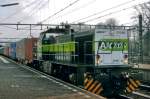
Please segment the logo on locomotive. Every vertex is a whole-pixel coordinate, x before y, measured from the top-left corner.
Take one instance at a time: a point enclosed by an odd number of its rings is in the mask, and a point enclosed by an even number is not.
[[[102,31],[98,29],[98,30],[95,31],[95,65],[108,65],[106,66],[115,65],[124,65],[128,63],[128,45],[127,30],[121,29],[118,30],[118,29],[111,31],[107,29],[105,30],[103,29],[104,32],[103,33],[99,33],[96,31]],[[120,30],[120,34],[119,32]]]

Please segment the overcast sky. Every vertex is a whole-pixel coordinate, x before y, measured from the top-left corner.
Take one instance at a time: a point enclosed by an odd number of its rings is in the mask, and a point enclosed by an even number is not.
[[[76,23],[81,22],[85,22],[88,24],[96,24],[102,22],[110,18],[114,18],[118,20],[119,24],[133,23],[132,22],[131,17],[136,16],[137,12],[132,8],[132,9],[123,10],[129,7],[131,7],[138,4],[149,1],[150,0],[77,0],[28,0],[0,0],[0,5],[10,3],[18,2],[20,4],[19,5],[8,7],[0,7],[0,23],[40,23],[38,22],[53,24],[58,24],[61,22],[66,22],[71,23],[75,22]],[[0,26],[0,38],[7,37],[25,37],[29,36],[29,31],[27,30],[22,30],[24,31],[19,30],[15,30],[16,27],[12,26]],[[32,35],[34,36],[38,36],[40,31],[32,31]],[[100,13],[94,16],[78,21],[78,20],[94,14],[96,13]],[[71,4],[76,1],[78,1],[76,3],[67,8],[68,9],[63,10],[62,9]],[[110,10],[104,11],[105,10],[116,6],[122,4],[120,7],[117,7]],[[102,17],[96,20],[89,21],[89,20],[97,18],[97,17]],[[120,11],[118,10],[122,10],[121,12],[111,14],[109,13]],[[49,17],[50,16],[49,20],[44,20]],[[56,13],[60,11],[61,9],[62,11],[60,13]],[[104,17],[101,16],[106,16]]]

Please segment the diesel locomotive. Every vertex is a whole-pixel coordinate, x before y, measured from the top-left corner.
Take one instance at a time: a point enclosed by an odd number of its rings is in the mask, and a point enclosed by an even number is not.
[[[141,84],[135,77],[139,75],[138,72],[133,73],[132,69],[132,65],[128,64],[128,44],[129,46],[128,37],[128,29],[124,26],[104,26],[96,25],[92,26],[82,25],[84,26],[65,25],[63,28],[63,26],[55,28],[51,28],[41,33],[37,45],[37,59],[33,61],[33,67],[66,81],[84,88],[85,89],[96,94],[100,94],[104,96],[110,96],[119,94],[128,93],[134,91]]]

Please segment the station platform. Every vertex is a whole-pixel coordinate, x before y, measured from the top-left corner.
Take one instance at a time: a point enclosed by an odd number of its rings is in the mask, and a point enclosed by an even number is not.
[[[5,57],[0,56],[0,99],[104,99],[103,97],[93,94],[76,87],[72,86],[71,86],[68,84],[55,79],[53,77],[47,76],[42,74],[37,71],[26,66],[23,66],[19,64],[17,64],[8,59],[4,58]]]
[[[146,69],[150,70],[150,64],[139,64],[134,66],[135,68]]]

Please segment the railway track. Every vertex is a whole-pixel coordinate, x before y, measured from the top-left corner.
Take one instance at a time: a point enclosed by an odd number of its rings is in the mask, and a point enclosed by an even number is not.
[[[140,89],[150,91],[150,86],[148,85],[140,85]]]
[[[121,95],[121,94],[115,97],[115,99],[150,99],[150,86],[146,85],[140,85],[140,88],[139,89],[135,91],[130,94],[126,95]]]
[[[144,92],[133,92],[132,95],[133,95],[133,99],[150,99],[150,95],[148,95]]]

